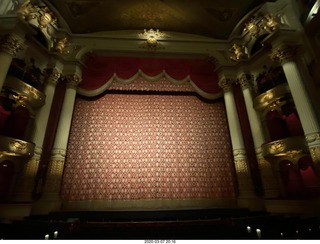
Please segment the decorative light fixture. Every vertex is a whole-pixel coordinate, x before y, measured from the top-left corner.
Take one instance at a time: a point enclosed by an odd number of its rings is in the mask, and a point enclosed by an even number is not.
[[[158,42],[158,38],[166,37],[168,35],[164,33],[159,31],[159,29],[153,30],[152,28],[149,30],[144,29],[144,31],[138,34],[139,37],[144,39],[146,40],[144,44],[143,42],[142,48],[145,48],[151,50],[156,50],[164,47]]]

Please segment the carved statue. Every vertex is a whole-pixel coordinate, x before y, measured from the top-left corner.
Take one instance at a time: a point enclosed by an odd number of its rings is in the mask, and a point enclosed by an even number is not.
[[[232,54],[230,57],[231,60],[237,61],[244,57],[245,57],[245,53],[244,48],[235,43],[231,46],[233,47],[229,50]]]
[[[17,11],[17,14],[21,16],[22,18],[26,20],[30,20],[35,18],[35,15],[32,13],[34,13],[38,10],[30,3],[30,0],[26,0],[20,7]]]
[[[71,45],[66,37],[63,38],[58,41],[57,42],[55,47],[55,51],[59,52],[61,54],[67,54],[70,52],[66,50],[66,46],[67,47]]]
[[[279,23],[277,17],[276,17],[273,15],[269,14],[265,16],[265,24],[264,29],[268,32],[270,33],[278,29],[279,27]]]

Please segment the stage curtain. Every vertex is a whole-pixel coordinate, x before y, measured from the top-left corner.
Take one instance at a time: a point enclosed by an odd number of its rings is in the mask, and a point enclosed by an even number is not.
[[[77,98],[69,141],[62,186],[62,196],[64,200],[136,200],[159,199],[207,199],[234,198],[235,194],[233,161],[224,105],[222,101],[211,103],[206,103],[193,96],[117,94],[107,94],[95,100]]]
[[[95,56],[90,56],[85,63],[85,67],[83,71],[82,83],[80,85],[80,90],[93,91],[105,87],[100,91],[102,92],[110,87],[114,80],[121,80],[123,82],[133,82],[139,75],[144,74],[151,79],[156,76],[159,79],[169,75],[168,80],[177,82],[183,80],[187,80],[192,83],[196,90],[200,90],[205,93],[212,94],[217,94],[221,92],[221,89],[218,84],[218,77],[214,70],[214,65],[204,59],[181,59],[159,58],[129,57],[117,57]],[[109,81],[110,84],[106,85]]]

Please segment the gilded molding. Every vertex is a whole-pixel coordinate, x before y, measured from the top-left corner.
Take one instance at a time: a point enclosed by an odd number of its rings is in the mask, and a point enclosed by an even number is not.
[[[262,147],[263,156],[288,156],[292,158],[294,158],[299,155],[306,153],[308,149],[305,139],[302,135],[298,137],[291,137],[263,144]]]
[[[287,45],[283,45],[278,48],[274,49],[273,49],[270,56],[273,61],[276,61],[281,63],[281,64],[285,62],[292,61],[294,58],[296,53],[297,47]]]
[[[234,42],[229,50],[230,54],[231,52],[230,60],[237,61],[239,61],[241,59],[247,58],[248,56],[246,51],[246,47],[244,46],[239,46],[239,45],[235,43]]]
[[[281,106],[286,103],[284,102],[286,101],[280,101],[280,99],[285,97],[289,95],[290,91],[289,87],[287,83],[284,83],[279,85],[256,97],[253,101],[253,107],[264,115],[268,112],[274,109],[281,110]]]
[[[76,89],[79,84],[81,83],[81,79],[78,75],[74,74],[72,75],[68,75],[65,77],[67,81],[67,88],[69,88]]]
[[[253,85],[252,84],[252,76],[249,74],[245,74],[243,73],[238,80],[240,85],[242,89],[243,90],[249,88],[247,89],[252,89]]]
[[[3,52],[7,53],[12,56],[15,56],[19,51],[23,50],[23,45],[18,39],[11,35],[7,35],[2,41],[1,39],[0,51]]]
[[[316,147],[312,148],[309,148],[310,154],[312,159],[314,163],[319,164],[320,162],[320,147]]]
[[[233,89],[233,85],[234,81],[232,79],[226,78],[221,80],[220,80],[218,84],[219,84],[219,85],[223,90],[225,92],[232,91]]]
[[[248,173],[247,159],[234,159],[234,162],[237,175],[238,174],[241,173],[239,174],[244,173]]]
[[[243,156],[245,157],[246,156],[246,152],[245,149],[234,149],[233,151],[233,155],[234,157]]]
[[[9,137],[0,135],[0,150],[1,154],[9,156],[11,156],[32,157],[34,153],[35,144],[30,142],[25,141]]]
[[[36,18],[35,14],[38,10],[38,8],[34,5],[30,3],[30,0],[26,0],[20,7],[17,11],[18,16],[21,16],[24,20],[28,21]]]
[[[12,98],[18,103],[24,106],[28,107],[29,105],[34,108],[43,106],[45,102],[45,94],[33,87],[19,79],[15,77],[11,76],[7,76],[4,86],[8,89],[13,91],[19,95],[13,95]]]
[[[54,50],[59,53],[63,55],[69,54],[70,52],[71,51],[67,49],[67,48],[72,45],[71,44],[67,38],[66,37],[59,39],[54,40],[56,41],[55,42]]]

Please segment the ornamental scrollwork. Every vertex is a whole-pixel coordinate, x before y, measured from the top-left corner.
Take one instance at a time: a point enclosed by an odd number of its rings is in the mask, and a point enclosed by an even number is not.
[[[0,51],[5,52],[11,55],[11,56],[15,56],[19,51],[23,50],[23,46],[21,42],[20,44],[20,41],[11,35],[8,35],[1,41],[0,46]]]
[[[294,47],[288,45],[284,45],[280,47],[273,50],[270,56],[273,61],[276,61],[281,63],[286,62],[293,60],[296,53],[297,49],[298,48]]]

